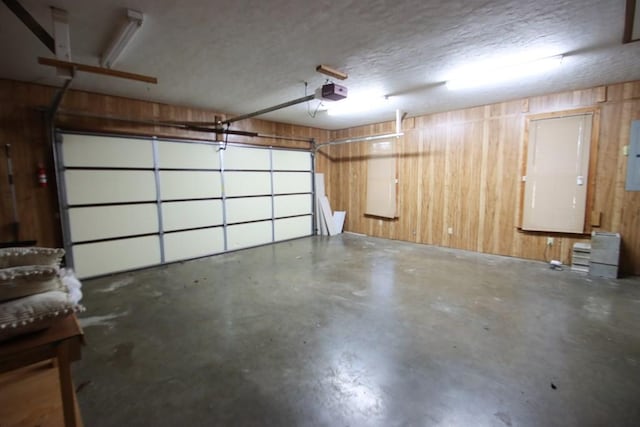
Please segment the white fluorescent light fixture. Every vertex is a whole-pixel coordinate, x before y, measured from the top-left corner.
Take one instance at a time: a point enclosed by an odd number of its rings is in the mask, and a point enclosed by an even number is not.
[[[525,77],[543,73],[557,67],[561,64],[564,57],[563,55],[557,55],[515,65],[494,69],[468,69],[465,75],[447,80],[446,85],[448,89],[454,90],[487,86],[503,82],[515,80]]]
[[[325,104],[327,109],[327,114],[333,116],[355,114],[365,112],[384,106],[387,102],[387,98],[383,96],[375,96],[371,97],[365,97],[349,98],[331,103]]]
[[[142,25],[143,21],[143,13],[135,10],[127,9],[127,23],[120,30],[112,40],[108,47],[103,54],[101,58],[101,65],[107,68],[111,68],[119,58],[125,49]]]

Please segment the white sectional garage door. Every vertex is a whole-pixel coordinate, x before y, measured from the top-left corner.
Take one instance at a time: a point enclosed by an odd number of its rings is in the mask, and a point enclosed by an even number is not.
[[[80,279],[194,258],[311,235],[313,231],[312,157],[310,151],[271,148],[229,144],[223,151],[217,143],[165,140],[146,138],[59,133],[56,144],[56,153],[64,238],[68,256],[67,263],[75,268]]]

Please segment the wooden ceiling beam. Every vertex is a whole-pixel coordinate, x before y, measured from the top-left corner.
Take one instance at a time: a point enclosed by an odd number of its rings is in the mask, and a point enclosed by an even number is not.
[[[55,42],[53,37],[36,20],[22,5],[18,0],[3,0],[3,2],[25,25],[48,49],[55,54]]]
[[[72,70],[104,75],[143,82],[153,84],[157,84],[158,80],[154,77],[106,68],[77,63],[42,57],[38,57],[38,63],[44,65],[56,67],[65,68]]]
[[[633,37],[634,29],[634,23],[636,20],[636,16],[638,13],[637,7],[638,7],[636,0],[627,0],[625,10],[625,24],[623,38],[623,43],[630,43],[635,41],[639,41],[639,39]]]

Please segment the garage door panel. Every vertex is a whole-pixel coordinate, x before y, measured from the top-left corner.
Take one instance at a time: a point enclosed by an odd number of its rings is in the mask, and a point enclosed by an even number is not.
[[[233,146],[228,146],[223,154],[224,158],[224,165],[226,170],[270,170],[270,154],[268,149],[253,148]]]
[[[174,200],[187,199],[210,198],[221,197],[221,180],[219,172],[196,171],[160,171],[160,188],[162,200]]]
[[[86,244],[74,245],[72,249],[75,269],[79,278],[86,278],[115,272],[128,270],[160,264],[161,260],[159,240],[159,236],[147,236],[143,237]]]
[[[257,197],[234,199],[226,199],[226,219],[229,224],[234,223],[270,219],[272,215],[271,202],[271,197]]]
[[[199,200],[197,201],[173,202],[168,202],[162,203],[163,229],[167,231],[219,225],[223,223],[222,200]]]
[[[311,174],[306,172],[276,172],[273,174],[274,184],[274,194],[299,193],[312,193]]]
[[[311,194],[301,194],[295,195],[274,196],[274,211],[275,217],[282,217],[298,215],[309,214],[312,212],[312,198]]]
[[[215,228],[169,233],[164,235],[165,261],[170,262],[205,256],[219,253],[224,251],[224,233],[223,228]]]
[[[156,201],[156,195],[155,180],[153,171],[72,170],[65,170],[65,176],[67,199],[69,205],[92,204],[119,203],[149,201]]]
[[[151,140],[100,136],[64,134],[62,147],[64,166],[69,167],[103,167],[134,168],[153,168],[153,150]]]
[[[224,177],[225,195],[228,197],[244,196],[263,195],[271,194],[271,180],[270,173],[266,172],[225,172]]]
[[[272,221],[260,222],[227,226],[227,231],[228,249],[233,250],[270,243],[272,242]]]
[[[306,216],[274,220],[274,230],[275,240],[279,241],[308,236],[312,235],[312,216]]]
[[[155,204],[137,204],[135,205],[127,205],[92,207],[72,208],[69,211],[71,238],[73,242],[96,240],[125,236],[158,233],[157,209]]]
[[[220,169],[220,163],[218,149],[218,145],[195,143],[187,143],[164,141],[158,141],[158,163],[160,168],[191,169]]]
[[[302,152],[279,150],[273,150],[272,157],[273,155],[273,170],[312,171],[311,158],[310,153],[306,152]]]
[[[311,235],[312,189],[312,157],[309,152],[229,144],[222,152],[217,144],[112,136],[96,136],[61,134],[60,143],[56,148],[62,163],[65,203],[63,208],[69,228],[64,240],[80,278],[85,278],[194,258],[271,243],[275,240],[284,240]]]

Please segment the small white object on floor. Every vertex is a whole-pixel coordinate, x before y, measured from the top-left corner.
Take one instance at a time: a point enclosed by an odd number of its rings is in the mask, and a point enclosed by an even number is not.
[[[551,260],[550,263],[550,268],[553,269],[562,270],[562,262],[558,260]]]
[[[326,225],[330,236],[333,236],[339,233],[336,231],[335,223],[329,202],[328,198],[325,196],[319,199],[320,206],[323,219]]]

